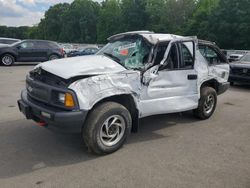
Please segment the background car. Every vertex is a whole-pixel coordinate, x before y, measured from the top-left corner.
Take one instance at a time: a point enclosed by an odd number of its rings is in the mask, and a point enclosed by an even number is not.
[[[243,57],[243,54],[231,54],[228,59],[230,63],[231,62],[238,61]]]
[[[0,48],[0,56],[1,64],[5,66],[10,66],[14,64],[14,62],[42,62],[46,61],[60,58],[64,57],[64,52],[62,48],[55,42],[51,41],[39,40],[25,40],[18,42],[11,45],[1,45]]]
[[[60,45],[63,49],[65,54],[67,54],[73,51],[77,51],[76,50],[72,44],[60,44]]]
[[[234,85],[235,82],[244,83],[250,83],[250,53],[247,53],[247,54],[243,56],[240,60],[241,61],[230,63],[230,72],[229,81],[231,85]]]
[[[92,55],[98,52],[100,50],[97,48],[92,47],[90,48],[86,48],[78,51],[74,51],[67,54],[68,57],[82,56],[87,55]]]
[[[22,41],[20,39],[8,38],[4,38],[0,37],[0,44],[12,44],[18,42]]]

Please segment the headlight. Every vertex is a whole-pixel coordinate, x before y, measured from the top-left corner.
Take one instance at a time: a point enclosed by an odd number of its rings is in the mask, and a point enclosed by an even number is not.
[[[64,104],[65,98],[65,93],[59,93],[58,96],[58,100],[59,102]]]
[[[59,102],[65,106],[66,107],[72,108],[76,106],[75,105],[74,99],[71,93],[58,93],[58,102]]]

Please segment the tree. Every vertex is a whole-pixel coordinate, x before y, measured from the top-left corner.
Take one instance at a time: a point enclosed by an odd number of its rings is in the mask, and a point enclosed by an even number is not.
[[[62,33],[60,38],[65,41],[77,42],[79,43],[84,42],[91,43],[96,42],[97,36],[97,30],[96,28],[99,11],[99,4],[90,0],[75,0],[70,6],[68,10],[64,15],[64,23]]]
[[[193,17],[189,20],[187,25],[186,26],[184,33],[188,35],[194,35],[200,37],[198,38],[206,39],[210,39],[215,38],[211,35],[214,35],[209,31],[210,29],[210,22],[213,13],[215,9],[218,5],[219,0],[200,0],[199,2],[198,0],[197,6],[193,14]]]
[[[146,25],[147,27],[148,16],[145,10],[146,10],[146,1],[144,0],[122,0],[121,2],[122,20],[122,27],[123,31],[130,31],[141,30],[145,30]]]
[[[218,44],[224,48],[245,49],[250,49],[250,34],[249,36],[250,30],[250,0],[240,0],[242,1],[234,0],[220,0],[218,5],[211,16],[209,28],[210,26],[210,32],[214,33],[214,38],[218,43]]]
[[[122,17],[120,5],[118,0],[107,0],[102,3],[102,6],[99,14],[97,26],[97,41],[101,43],[106,41],[107,37],[108,37],[111,35],[116,34],[120,32],[122,32]]]
[[[165,16],[166,6],[166,0],[146,0],[146,13],[148,16],[147,24],[146,28],[149,30],[156,32],[166,32],[167,30],[167,26],[165,25],[166,21],[164,20],[166,20],[164,14]]]
[[[196,1],[194,0],[167,0],[166,4],[166,8],[165,13],[164,15],[166,19],[165,24],[166,25],[168,26],[168,32],[173,33],[180,34],[184,34],[184,29],[189,20],[191,19],[196,6]]]
[[[59,3],[61,4],[57,4],[49,8],[49,9],[45,14],[45,18],[41,20],[41,21],[38,26],[38,31],[37,35],[44,39],[53,40],[57,41],[61,38],[59,38],[61,31],[62,33],[62,29],[64,22],[64,15],[67,10],[68,10],[70,5],[67,3]]]

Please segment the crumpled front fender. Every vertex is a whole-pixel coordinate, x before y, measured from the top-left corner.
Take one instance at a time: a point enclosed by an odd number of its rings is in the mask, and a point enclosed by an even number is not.
[[[139,94],[141,89],[140,74],[141,73],[134,71],[129,72],[116,74],[108,74],[96,76],[91,77],[79,80],[76,81],[69,86],[69,89],[72,89],[76,94],[78,99],[79,105],[82,110],[90,110],[95,104],[104,99],[113,96],[119,95],[128,94],[132,95],[134,99],[139,99]],[[138,100],[136,100],[136,105]]]

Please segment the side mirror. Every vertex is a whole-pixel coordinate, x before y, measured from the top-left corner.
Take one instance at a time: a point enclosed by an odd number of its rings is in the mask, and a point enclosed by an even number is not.
[[[142,80],[143,84],[148,85],[149,85],[149,83],[150,81],[158,76],[158,72],[159,66],[160,65],[155,66],[149,69],[143,74],[143,78]]]

